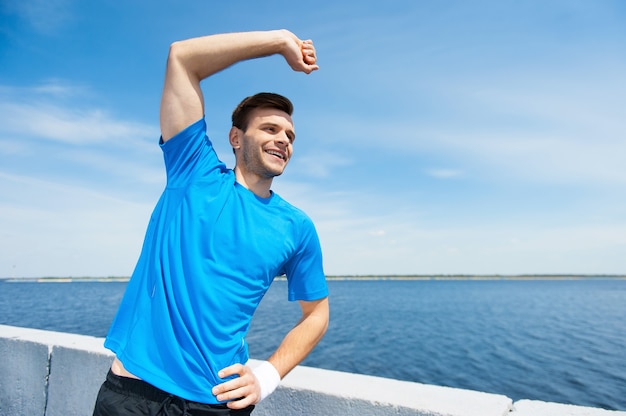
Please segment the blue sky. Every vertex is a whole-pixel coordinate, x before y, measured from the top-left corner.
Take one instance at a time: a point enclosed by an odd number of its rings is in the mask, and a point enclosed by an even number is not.
[[[233,159],[227,144],[230,111],[243,97],[264,90],[289,95],[296,107],[294,117],[298,138],[287,172],[275,181],[274,190],[312,216],[321,238],[327,274],[507,274],[530,273],[625,274],[626,270],[626,7],[623,1],[416,1],[302,2],[286,1],[244,2],[136,0],[131,1],[23,0],[0,3],[0,276],[127,276],[133,271],[150,213],[164,186],[162,155],[158,147],[158,109],[168,45],[173,41],[212,33],[283,28],[315,41],[321,69],[312,75],[293,73],[279,56],[242,63],[204,82],[208,131],[224,161],[232,166]]]

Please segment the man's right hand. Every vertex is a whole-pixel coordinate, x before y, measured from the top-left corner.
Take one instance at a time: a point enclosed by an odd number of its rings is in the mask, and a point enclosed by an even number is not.
[[[286,45],[285,49],[282,53],[287,62],[294,71],[302,72],[309,74],[318,69],[316,51],[312,40],[306,40],[302,41],[290,32],[285,30],[284,32],[289,40]]]

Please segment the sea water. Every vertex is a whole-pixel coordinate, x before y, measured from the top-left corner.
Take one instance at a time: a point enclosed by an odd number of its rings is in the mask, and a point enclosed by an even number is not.
[[[303,364],[323,368],[502,394],[514,400],[531,399],[626,411],[626,279],[582,279],[578,280],[366,280],[329,281],[331,296],[331,321],[327,334]],[[103,283],[90,282],[70,283],[5,283],[0,283],[0,323],[104,337],[127,285],[121,282]],[[253,319],[248,339],[251,357],[263,359],[270,355],[282,337],[299,319],[298,303],[287,302],[286,281],[275,281]]]

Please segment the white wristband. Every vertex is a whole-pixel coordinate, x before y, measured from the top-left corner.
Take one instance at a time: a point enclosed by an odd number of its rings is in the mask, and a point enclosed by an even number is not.
[[[253,373],[259,382],[261,389],[261,397],[259,401],[263,400],[271,394],[278,386],[280,382],[280,376],[278,372],[272,364],[268,361],[262,361],[257,367],[253,368]]]

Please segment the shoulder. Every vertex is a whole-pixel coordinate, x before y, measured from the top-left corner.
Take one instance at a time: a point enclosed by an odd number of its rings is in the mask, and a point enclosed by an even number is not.
[[[275,206],[284,211],[290,213],[289,217],[302,222],[313,224],[313,222],[309,216],[301,209],[295,206],[281,197],[278,193],[273,193],[273,202]]]
[[[168,186],[178,186],[214,177],[215,174],[227,172],[226,165],[220,160],[206,131],[206,125],[204,117],[193,123],[165,142],[160,142],[160,146],[163,153],[168,182]]]
[[[159,143],[161,147],[165,150],[174,147],[180,146],[183,142],[187,142],[191,139],[201,137],[206,137],[206,122],[204,118],[201,118],[188,126],[169,139],[165,141],[161,136]]]

